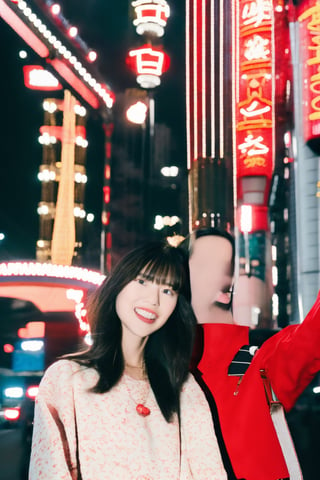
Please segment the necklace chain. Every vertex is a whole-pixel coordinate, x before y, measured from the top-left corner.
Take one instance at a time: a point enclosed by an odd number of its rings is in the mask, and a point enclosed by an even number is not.
[[[144,370],[145,368],[144,364],[140,366],[131,365],[127,363],[125,363],[125,366],[128,367],[137,369]]]
[[[150,386],[148,382],[144,382],[143,388],[147,391],[142,391],[142,395],[140,391],[140,397],[139,401],[136,400],[132,394],[132,393],[127,382],[126,376],[124,376],[124,383],[129,397],[133,402],[136,406],[136,410],[139,415],[144,416],[148,416],[151,412],[150,410],[145,404],[149,395],[150,390]]]
[[[130,371],[130,369],[134,369],[132,370],[138,373],[134,374],[138,376],[136,377],[137,376],[132,377],[138,380],[147,380],[147,378],[145,365],[143,362],[142,366],[136,366],[125,363],[125,370]],[[141,376],[140,374],[141,371]]]

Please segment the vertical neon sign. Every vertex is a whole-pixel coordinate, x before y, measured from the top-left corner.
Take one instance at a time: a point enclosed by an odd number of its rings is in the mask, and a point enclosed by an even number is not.
[[[274,44],[273,36],[274,24],[272,1],[262,0],[253,1],[239,0],[235,14],[236,34],[236,50],[235,87],[236,91],[235,104],[236,131],[235,138],[236,145],[235,149],[237,170],[238,196],[242,197],[240,178],[248,176],[264,176],[268,179],[265,191],[265,203],[267,199],[268,188],[270,184],[273,169],[274,157]]]
[[[302,70],[303,100],[304,136],[306,142],[320,137],[320,4],[314,1],[309,0],[302,3],[300,9],[300,14],[298,18],[300,26],[300,46]]]

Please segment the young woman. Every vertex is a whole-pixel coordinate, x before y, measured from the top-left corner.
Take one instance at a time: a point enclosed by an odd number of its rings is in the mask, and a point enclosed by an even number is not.
[[[199,324],[197,348],[194,353],[194,373],[200,384],[205,390],[210,403],[210,391],[214,400],[213,415],[217,413],[226,450],[225,463],[230,478],[253,480],[297,479],[302,477],[293,451],[289,447],[290,461],[286,460],[279,438],[275,429],[266,396],[266,386],[262,379],[261,372],[266,372],[273,390],[287,413],[291,410],[298,398],[320,370],[319,346],[320,342],[320,291],[314,304],[301,324],[292,324],[284,328],[265,341],[259,350],[250,349],[248,320],[243,318],[243,325],[235,322],[232,312],[232,288],[234,271],[235,249],[233,237],[226,232],[213,228],[196,230],[185,243],[191,253],[189,262],[191,281],[192,305]],[[287,429],[285,424],[279,429],[285,433]],[[289,438],[286,447],[292,445]],[[220,449],[224,453],[223,442]],[[229,464],[228,455],[232,465]]]
[[[188,371],[192,347],[195,318],[190,305],[190,294],[188,260],[182,249],[172,247],[163,242],[156,242],[134,250],[121,260],[114,271],[96,291],[88,307],[88,317],[92,331],[93,345],[86,351],[60,360],[49,367],[42,380],[36,402],[33,440],[29,480],[53,479],[116,480],[227,480],[217,443],[209,408],[202,391]]]

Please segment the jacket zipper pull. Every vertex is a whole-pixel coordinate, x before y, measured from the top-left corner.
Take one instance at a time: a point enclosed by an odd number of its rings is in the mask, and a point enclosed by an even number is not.
[[[239,391],[239,389],[241,382],[243,378],[243,374],[242,376],[240,376],[236,386],[236,388],[233,394],[234,394],[234,396],[238,395]]]

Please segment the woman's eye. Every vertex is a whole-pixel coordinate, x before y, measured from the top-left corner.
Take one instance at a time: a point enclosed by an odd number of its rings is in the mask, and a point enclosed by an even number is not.
[[[164,288],[163,290],[163,294],[164,293],[167,295],[173,295],[176,293],[170,288]]]
[[[141,278],[137,278],[136,280],[139,284],[144,285],[145,283],[145,279]]]

